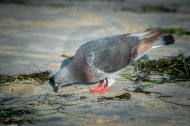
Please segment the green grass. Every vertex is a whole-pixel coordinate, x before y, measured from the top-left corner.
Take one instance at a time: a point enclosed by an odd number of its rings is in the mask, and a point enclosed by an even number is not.
[[[170,82],[185,81],[190,81],[190,56],[185,56],[182,54],[178,54],[180,55],[163,58],[162,58],[151,60],[140,61],[140,60],[134,63],[134,67],[133,71],[124,71],[121,75],[127,79],[129,79],[133,81],[140,81],[158,83]],[[158,76],[158,78],[150,78],[153,76]]]
[[[166,32],[169,34],[177,36],[190,35],[190,31],[186,29],[182,28],[166,28]],[[145,30],[148,31],[156,28],[149,28]]]
[[[187,30],[182,28],[168,28],[167,31],[169,34],[180,36],[185,35],[190,35],[190,31]]]

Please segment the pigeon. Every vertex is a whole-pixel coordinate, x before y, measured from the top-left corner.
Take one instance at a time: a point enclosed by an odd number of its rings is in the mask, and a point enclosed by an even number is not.
[[[74,56],[72,61],[69,65],[65,67],[60,69],[54,76],[54,82],[56,87],[54,91],[57,92],[60,85],[65,86],[63,85],[74,84],[79,82],[90,83],[99,83],[99,85],[97,86],[90,87],[90,90],[94,93],[99,94],[104,93],[109,91],[111,86],[115,83],[116,77],[125,67],[131,64],[140,58],[152,49],[166,45],[174,44],[174,37],[168,34],[165,29],[161,28],[156,28],[149,31],[137,34],[125,34],[117,35],[92,41],[86,43],[79,47]]]

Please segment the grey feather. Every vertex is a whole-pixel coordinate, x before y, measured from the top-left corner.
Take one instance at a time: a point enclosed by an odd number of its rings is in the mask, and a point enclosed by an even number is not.
[[[126,37],[124,38],[118,38],[114,40],[110,39],[111,40],[106,43],[104,43],[104,46],[99,47],[99,49],[94,52],[95,54],[94,63],[95,67],[107,73],[112,73],[117,71],[120,70],[125,67],[130,63],[131,63],[134,58],[136,58],[137,54],[137,49],[138,43],[139,41],[137,37]]]
[[[78,81],[96,82],[109,76],[109,74],[113,73],[122,69],[128,65],[135,59],[138,54],[137,53],[137,48],[139,43],[139,39],[138,38],[133,36],[129,37],[125,34],[121,35],[110,37],[89,42],[81,46],[77,51],[72,63],[70,64],[69,68],[70,70]]]

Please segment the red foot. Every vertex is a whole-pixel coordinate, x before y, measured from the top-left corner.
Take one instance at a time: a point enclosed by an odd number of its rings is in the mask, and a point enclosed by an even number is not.
[[[94,92],[95,91],[99,91],[103,89],[104,89],[105,81],[104,81],[97,87],[90,87],[90,90]]]
[[[93,93],[98,94],[104,93],[108,91],[109,91],[110,86],[109,86],[106,84],[106,80],[105,80],[97,87],[90,87],[90,89]]]
[[[107,86],[101,90],[97,91],[93,91],[94,94],[100,94],[108,92],[110,88],[110,86]]]

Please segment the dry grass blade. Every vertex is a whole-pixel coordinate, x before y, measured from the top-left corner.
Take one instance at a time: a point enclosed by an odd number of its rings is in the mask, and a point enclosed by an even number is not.
[[[7,75],[1,74],[0,77],[0,84],[8,83],[10,82],[14,82],[16,80],[20,81],[27,80],[32,80],[36,81],[36,82],[41,84],[49,81],[51,72],[47,70],[46,71],[42,71],[34,73],[28,74],[27,74],[11,75],[13,76],[9,75]]]

